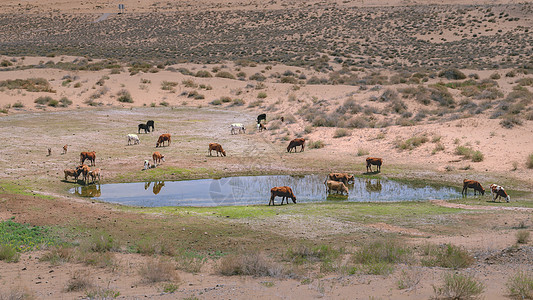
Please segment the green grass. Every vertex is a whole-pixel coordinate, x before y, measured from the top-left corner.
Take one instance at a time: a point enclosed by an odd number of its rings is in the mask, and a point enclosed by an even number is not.
[[[519,271],[508,279],[506,286],[510,295],[518,299],[533,299],[533,275],[531,272]]]
[[[443,246],[439,246],[427,244],[423,249],[422,254],[427,257],[422,259],[422,265],[430,267],[436,266],[441,267],[454,269],[458,269],[467,267],[473,264],[474,260],[473,256],[466,250],[461,247],[450,244],[447,244]]]
[[[35,226],[13,222],[12,220],[8,220],[0,223],[0,245],[9,245],[19,252],[23,252],[41,249],[41,248],[56,245],[60,243],[59,238],[54,234],[52,229],[47,227]]]
[[[16,183],[6,182],[2,182],[4,183],[0,183],[0,191],[11,194],[16,194],[28,196],[34,196],[38,198],[49,200],[53,199],[53,196],[43,195],[30,191],[26,186]]]

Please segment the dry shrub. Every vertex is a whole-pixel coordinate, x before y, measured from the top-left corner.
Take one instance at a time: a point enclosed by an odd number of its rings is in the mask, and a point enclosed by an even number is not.
[[[87,271],[83,271],[79,270],[74,272],[74,273],[69,280],[65,289],[68,292],[74,292],[85,291],[94,287],[94,284],[90,277],[90,273]]]
[[[20,257],[20,253],[17,252],[15,247],[12,246],[8,244],[1,244],[0,247],[0,259],[1,261],[10,262],[18,262]]]
[[[411,150],[417,147],[418,147],[429,140],[427,136],[427,135],[424,134],[419,136],[414,136],[404,141],[398,140],[394,143],[396,143],[396,147],[402,150]]]
[[[485,288],[483,284],[475,279],[473,276],[460,274],[450,273],[446,273],[443,278],[444,282],[441,287],[437,287],[433,286],[435,294],[438,298],[442,297],[446,299],[473,299],[480,295],[484,290]]]
[[[115,255],[110,252],[98,253],[100,252],[87,252],[83,253],[78,253],[79,257],[78,260],[88,265],[94,266],[102,268],[115,268],[117,265],[115,259]]]
[[[27,290],[29,289],[21,287],[17,287],[8,291],[1,291],[0,294],[0,300],[30,300],[35,299],[35,297],[33,293]]]
[[[334,133],[333,138],[339,138],[349,136],[351,135],[351,131],[343,128],[337,128]]]
[[[416,287],[419,283],[423,275],[422,270],[418,269],[409,268],[409,269],[401,271],[397,284],[399,289],[402,290],[404,289],[411,290]]]
[[[448,244],[440,246],[433,245],[427,244],[423,249],[423,255],[427,256],[427,258],[421,259],[422,265],[431,267],[436,266],[447,268],[455,269],[464,268],[469,266],[474,263],[474,258],[468,251],[461,247]]]
[[[176,256],[175,259],[177,263],[177,268],[184,271],[192,273],[198,273],[207,261],[207,257],[193,252],[184,251]]]
[[[517,243],[522,244],[526,244],[529,242],[530,238],[530,232],[527,230],[518,230],[516,234]]]
[[[74,256],[74,249],[69,247],[63,246],[59,246],[53,248],[48,252],[43,255],[40,259],[40,261],[45,261],[49,262],[53,265],[58,265],[72,260]]]
[[[325,145],[324,141],[321,140],[313,141],[310,140],[308,143],[308,148],[313,149],[319,149],[325,147]]]
[[[161,258],[158,260],[150,260],[143,266],[139,270],[139,274],[142,278],[142,281],[146,283],[153,283],[169,281],[179,281],[179,278],[175,270],[176,269],[174,263],[168,259]]]
[[[239,275],[266,276],[275,277],[282,277],[285,273],[281,265],[269,260],[263,255],[258,252],[253,253],[229,255],[222,258],[217,268],[217,273],[228,276]]]
[[[532,153],[527,157],[526,164],[527,168],[532,169],[533,169],[533,153]]]

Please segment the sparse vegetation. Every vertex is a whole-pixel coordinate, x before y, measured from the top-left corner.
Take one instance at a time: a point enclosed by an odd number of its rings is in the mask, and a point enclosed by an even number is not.
[[[527,168],[532,169],[533,169],[533,153],[529,154],[529,155],[526,160],[526,164]]]
[[[334,133],[333,138],[339,138],[352,135],[350,134],[352,133],[348,130],[343,128],[337,128]]]
[[[71,277],[69,280],[65,289],[68,292],[74,292],[85,291],[90,289],[94,287],[94,284],[90,277],[90,274],[86,271],[76,271]]]
[[[316,140],[318,141],[309,141],[308,144],[308,148],[313,149],[319,149],[325,147],[325,145],[324,141],[320,140]]]
[[[139,274],[143,279],[144,282],[148,283],[167,282],[178,281],[179,277],[175,271],[175,267],[173,263],[169,260],[161,258],[159,260],[155,260],[149,261],[143,266],[139,270]]]
[[[117,94],[118,97],[117,100],[122,103],[132,103],[134,102],[130,93],[126,90],[122,89]]]
[[[428,244],[423,248],[422,254],[427,257],[421,260],[423,266],[437,266],[446,268],[457,269],[464,268],[470,266],[474,261],[474,259],[470,253],[466,250],[461,247],[450,244],[439,246]]]
[[[533,299],[533,276],[530,272],[522,271],[518,271],[512,276],[511,276],[506,284],[509,294],[513,297],[517,299]]]
[[[236,254],[224,256],[221,260],[217,270],[218,273],[226,276],[241,275],[264,276],[277,277],[281,277],[285,274],[282,266],[265,258],[265,256],[257,252],[241,254]]]
[[[396,147],[402,150],[411,150],[425,143],[430,139],[424,134],[425,135],[414,136],[404,141],[398,140],[396,142]]]
[[[446,299],[471,299],[475,298],[481,294],[485,289],[484,285],[472,276],[455,273],[446,273],[443,278],[444,282],[441,287],[435,287],[434,285],[434,290],[437,297],[443,297]]]
[[[527,230],[524,229],[522,230],[517,231],[516,235],[517,243],[520,244],[526,244],[529,242],[530,238],[530,232]]]

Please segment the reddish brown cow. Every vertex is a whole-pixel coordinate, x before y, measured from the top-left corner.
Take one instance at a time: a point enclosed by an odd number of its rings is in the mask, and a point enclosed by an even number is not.
[[[96,154],[95,156],[95,151],[91,151],[93,152],[81,152],[80,155],[80,164],[83,164],[86,159],[87,159],[91,162],[91,166],[94,166],[95,164],[95,160]]]
[[[65,181],[66,181],[68,177],[73,177],[77,182],[79,174],[76,170],[72,169],[65,169],[64,171]]]
[[[165,156],[160,153],[161,152],[155,151],[157,152],[154,152],[152,156],[153,158],[154,164],[160,163],[162,160],[164,163],[165,159]]]
[[[63,146],[63,153],[61,154],[66,154],[67,153],[68,145],[69,144],[67,144]]]
[[[226,156],[226,152],[225,152],[220,144],[216,143],[210,143],[209,146],[209,156],[211,156],[211,151],[216,151],[217,157],[219,156],[219,152],[220,153],[224,156]]]
[[[296,138],[292,140],[291,140],[287,148],[287,152],[288,150],[289,154],[294,147],[294,151],[296,152],[296,148],[297,146],[301,146],[301,150],[300,152],[304,151],[305,143],[305,139],[303,138]]]
[[[381,168],[382,162],[382,158],[378,158],[368,157],[366,159],[366,164],[367,172],[372,172],[372,165],[376,165],[377,166],[377,170],[379,173]]]
[[[466,195],[467,193],[467,188],[471,188],[474,189],[474,195],[476,195],[476,191],[478,191],[482,194],[480,195],[484,195],[485,190],[482,186],[478,181],[464,179],[463,182],[463,186],[462,195]]]
[[[346,173],[330,173],[326,179],[327,182],[328,178],[330,180],[342,182],[345,184],[349,184],[347,183],[351,181],[353,182],[355,179],[353,175],[350,175]]]
[[[269,205],[275,205],[274,200],[275,196],[282,197],[282,199],[281,206],[286,198],[287,205],[288,203],[288,198],[292,198],[293,203],[296,203],[296,198],[291,188],[287,186],[283,186],[281,187],[273,187],[271,190],[271,196],[270,200]]]
[[[171,135],[167,133],[168,134],[164,134],[160,135],[156,144],[156,147],[163,146],[164,146],[164,142],[167,141],[168,143],[167,145],[169,146],[171,142]]]
[[[79,177],[79,174],[83,174],[83,179],[85,184],[87,184],[88,180],[89,173],[90,171],[90,167],[86,165],[81,165],[76,168],[76,171]]]

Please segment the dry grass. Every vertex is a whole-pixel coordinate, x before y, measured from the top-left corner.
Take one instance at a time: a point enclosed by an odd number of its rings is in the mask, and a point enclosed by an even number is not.
[[[83,271],[79,270],[74,272],[74,273],[69,280],[65,289],[68,292],[74,292],[85,291],[90,289],[94,287],[94,284],[88,271]]]
[[[236,254],[224,256],[220,261],[220,263],[217,267],[217,273],[228,276],[239,275],[266,276],[275,277],[282,277],[286,273],[281,265],[268,259],[262,254],[258,252],[250,252],[252,253],[240,254]]]
[[[530,234],[529,230],[523,229],[525,230],[520,230],[516,232],[516,239],[518,244],[527,244],[530,240]]]
[[[443,277],[444,282],[441,287],[437,287],[433,286],[437,298],[452,299],[474,299],[478,297],[485,289],[484,285],[473,277],[473,276],[456,273],[446,273]]]
[[[8,291],[0,291],[0,300],[31,300],[36,299],[35,295],[26,288],[21,287],[17,287]]]
[[[474,260],[473,256],[466,250],[461,247],[450,244],[440,246],[428,244],[423,247],[422,255],[427,256],[421,260],[423,266],[437,266],[447,268],[456,269],[465,268],[473,264]]]
[[[176,268],[173,262],[168,259],[161,258],[157,260],[154,259],[149,261],[143,266],[139,269],[139,273],[144,283],[170,282],[179,281],[179,277],[175,270]]]
[[[513,298],[518,299],[533,299],[533,274],[529,272],[520,271],[511,276],[506,285],[509,293]]]

